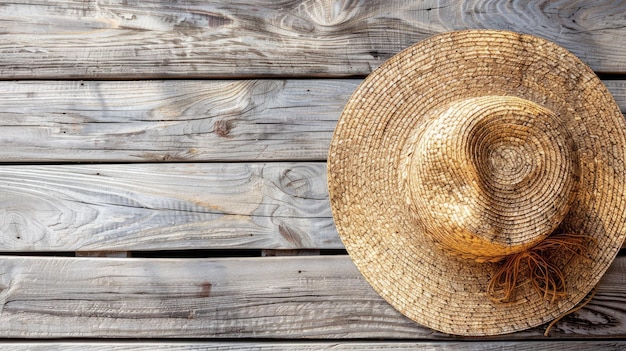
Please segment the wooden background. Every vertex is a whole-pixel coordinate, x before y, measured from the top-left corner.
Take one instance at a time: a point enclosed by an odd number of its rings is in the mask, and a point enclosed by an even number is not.
[[[546,350],[554,348],[609,350],[626,346],[626,255],[617,258],[590,304],[557,324],[549,338],[542,337],[544,327],[492,338],[455,338],[417,325],[394,310],[369,287],[345,253],[333,223],[326,186],[326,151],[342,107],[364,76],[400,50],[435,33],[468,28],[507,29],[541,36],[568,48],[597,72],[626,112],[626,1],[547,0],[405,1],[299,0],[295,1],[19,0],[0,2],[0,312],[1,350],[172,350],[411,349],[418,346],[431,350]]]

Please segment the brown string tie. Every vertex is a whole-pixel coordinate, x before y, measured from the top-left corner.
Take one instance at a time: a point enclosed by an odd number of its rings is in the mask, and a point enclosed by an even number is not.
[[[561,270],[553,261],[554,256],[565,250],[571,254],[588,259],[589,244],[596,241],[590,236],[565,233],[562,234],[553,234],[535,246],[527,250],[508,256],[499,269],[489,282],[487,292],[490,299],[495,303],[507,303],[512,301],[522,274],[527,274],[531,284],[544,299],[553,303],[559,299],[567,296],[565,277]]]
[[[586,306],[593,298],[597,292],[599,283],[598,285],[597,283],[596,285],[593,289],[587,296],[584,301],[583,301],[577,306],[571,310],[561,315],[548,324],[544,333],[544,336],[548,337],[551,330],[553,326],[557,323],[563,318],[571,314],[576,312]]]

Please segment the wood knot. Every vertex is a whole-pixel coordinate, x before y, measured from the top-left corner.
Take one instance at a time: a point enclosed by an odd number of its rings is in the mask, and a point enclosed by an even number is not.
[[[229,135],[233,127],[233,121],[229,120],[218,120],[214,122],[214,133],[220,137],[229,137]]]
[[[357,6],[357,1],[351,0],[311,0],[303,3],[304,11],[314,24],[324,27],[336,26],[341,24],[347,22],[354,17]]]
[[[212,286],[211,282],[205,281],[200,284],[200,291],[198,295],[200,297],[209,297],[211,292]]]
[[[48,233],[46,226],[38,222],[34,216],[24,216],[22,213],[10,211],[2,211],[0,214],[0,233],[2,236],[0,243],[3,246],[15,249],[29,249],[33,248],[35,244],[43,239]]]
[[[305,174],[299,174],[298,169],[286,169],[281,173],[279,180],[282,190],[286,193],[292,196],[297,197],[305,197],[311,187],[308,180],[311,175]]]

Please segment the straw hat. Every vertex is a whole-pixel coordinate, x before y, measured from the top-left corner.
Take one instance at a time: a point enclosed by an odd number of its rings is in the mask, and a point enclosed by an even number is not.
[[[397,54],[368,76],[348,101],[334,133],[328,159],[328,179],[332,210],[338,231],[353,261],[375,290],[401,313],[421,324],[442,332],[464,335],[489,335],[520,331],[550,321],[578,304],[595,286],[614,259],[626,236],[625,171],[626,136],[624,119],[613,98],[590,68],[566,50],[541,38],[502,31],[476,30],[438,34]],[[566,296],[551,302],[534,289],[529,277],[521,268],[513,296],[509,301],[495,301],[488,296],[489,283],[507,258],[533,249],[558,232],[569,232],[591,237],[585,257],[558,249],[550,258],[562,273]]]

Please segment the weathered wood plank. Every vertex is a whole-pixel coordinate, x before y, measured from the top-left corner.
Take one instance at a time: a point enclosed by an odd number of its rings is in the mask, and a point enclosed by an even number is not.
[[[626,341],[613,341],[590,340],[586,341],[552,341],[546,342],[526,341],[512,341],[450,342],[446,341],[434,342],[395,342],[391,341],[377,342],[353,342],[349,341],[337,342],[296,342],[292,341],[280,342],[164,342],[157,343],[151,342],[26,342],[0,343],[0,348],[5,351],[72,351],[76,350],[109,351],[158,351],[162,350],[173,351],[210,351],[214,350],[223,351],[239,351],[244,350],[267,351],[285,351],[300,350],[304,351],[321,350],[342,350],[357,351],[380,350],[412,351],[416,350],[431,351],[445,351],[449,350],[472,351],[545,351],[561,350],[594,351],[612,351],[626,348]]]
[[[326,168],[324,163],[231,163],[227,164],[144,164],[40,166],[0,166],[0,251],[108,251],[242,248],[277,249],[338,248],[342,247],[334,226],[326,188]]]
[[[544,1],[520,0],[515,1],[501,0],[354,1],[350,0],[244,1],[219,0],[210,2],[198,0],[175,2],[163,0],[128,1],[116,0],[71,0],[67,1],[21,0],[0,4],[0,79],[59,78],[86,79],[104,78],[115,79],[170,77],[331,76],[365,75],[394,53],[432,34],[446,31],[473,28],[505,29],[535,34],[557,42],[576,54],[598,71],[626,72],[626,20],[622,15],[626,10],[626,3],[607,0],[590,2],[583,0]]]
[[[256,80],[252,81],[129,81],[107,82],[50,81],[0,82],[0,160],[4,162],[48,162],[105,161],[110,162],[169,161],[320,160],[325,160],[332,133],[343,106],[359,81],[350,80]]]
[[[78,256],[125,256],[127,251],[205,249],[262,249],[266,256],[279,256],[285,254],[318,254],[320,249],[344,249],[335,227],[328,199],[325,163],[230,163],[226,164],[157,164],[0,166],[0,251],[9,252],[33,251],[56,252],[78,251]]]
[[[287,339],[306,338],[332,339],[337,338],[444,339],[449,336],[422,327],[405,318],[379,297],[361,276],[347,256],[321,257],[278,257],[181,260],[173,259],[53,258],[0,257],[2,267],[0,301],[0,337],[31,338],[117,337],[122,338],[283,338]],[[623,338],[626,334],[626,286],[625,281],[626,257],[618,257],[604,278],[597,295],[583,310],[567,317],[552,330],[551,339],[566,338]],[[543,328],[535,329],[495,338],[507,340],[536,338],[543,339]]]
[[[261,161],[294,160],[325,161],[333,130],[345,103],[361,80],[336,80],[309,80],[197,81],[127,81],[107,82],[41,81],[0,82],[0,162],[75,162],[80,161],[99,162],[220,161]],[[626,81],[604,81],[624,111],[626,111]]]

